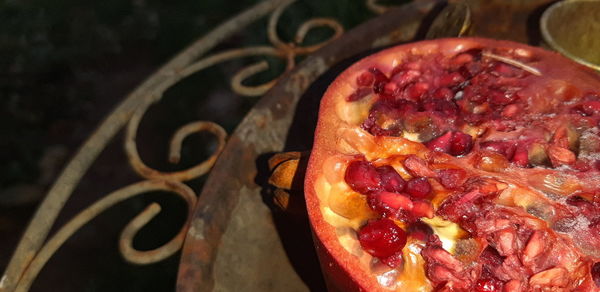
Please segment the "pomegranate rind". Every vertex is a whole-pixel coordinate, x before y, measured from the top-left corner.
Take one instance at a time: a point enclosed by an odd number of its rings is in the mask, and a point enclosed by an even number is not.
[[[329,157],[340,153],[337,141],[339,128],[360,128],[355,120],[342,120],[339,116],[338,107],[356,88],[356,76],[374,66],[385,72],[390,72],[406,54],[424,54],[439,53],[452,56],[459,52],[481,48],[498,48],[521,49],[532,54],[534,58],[533,65],[545,78],[557,80],[568,80],[580,90],[584,91],[591,90],[600,83],[596,73],[563,57],[556,53],[513,42],[478,38],[456,38],[425,41],[401,45],[380,51],[357,62],[342,73],[330,84],[321,101],[314,142],[305,178],[305,196],[309,218],[323,272],[330,290],[349,291],[390,291],[380,285],[372,273],[361,267],[358,258],[344,249],[337,238],[335,227],[327,222],[321,212],[324,202],[320,201],[315,189],[317,180],[323,175],[323,162]]]

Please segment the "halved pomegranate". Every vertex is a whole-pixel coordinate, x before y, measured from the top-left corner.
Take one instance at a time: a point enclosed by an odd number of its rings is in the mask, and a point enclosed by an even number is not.
[[[315,139],[305,180],[306,202],[322,266],[330,288],[351,291],[600,291],[600,76],[554,53],[512,42],[472,38],[461,38],[418,42],[390,48],[363,59],[346,70],[332,83],[322,99]]]

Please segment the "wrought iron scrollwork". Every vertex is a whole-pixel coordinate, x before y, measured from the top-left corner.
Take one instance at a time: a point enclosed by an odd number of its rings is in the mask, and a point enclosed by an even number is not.
[[[250,56],[271,56],[284,59],[286,63],[286,70],[292,69],[298,56],[309,54],[324,46],[329,41],[342,35],[344,29],[336,20],[325,18],[316,18],[308,20],[299,27],[293,41],[287,42],[280,39],[275,30],[282,12],[296,0],[269,0],[260,3],[226,22],[195,42],[151,76],[121,102],[82,146],[57,179],[33,217],[0,281],[0,292],[27,291],[45,264],[60,247],[67,240],[78,230],[102,212],[123,201],[147,192],[159,190],[176,194],[187,203],[188,219],[177,235],[164,245],[149,251],[138,251],[132,245],[132,241],[138,231],[161,211],[161,206],[153,202],[126,225],[120,236],[119,249],[126,261],[137,264],[148,264],[163,260],[178,251],[181,247],[196,200],[196,193],[182,182],[207,174],[225,145],[227,134],[224,129],[215,123],[204,121],[193,122],[183,126],[176,131],[170,142],[169,161],[176,164],[179,160],[182,141],[191,134],[203,131],[211,133],[217,138],[218,146],[211,156],[199,164],[188,169],[174,172],[162,172],[146,165],[137,152],[136,135],[139,123],[149,107],[160,100],[166,90],[188,76],[209,67],[232,59]],[[48,233],[65,203],[88,169],[115,134],[126,125],[124,148],[132,168],[145,180],[121,188],[107,195],[82,211],[59,229],[57,233],[47,239]],[[200,57],[229,36],[271,12],[267,29],[270,45],[228,50],[200,59]],[[276,82],[277,78],[261,85],[250,86],[242,83],[247,78],[269,68],[264,60],[242,69],[232,77],[231,86],[233,91],[243,96],[256,96],[264,94]],[[327,26],[334,32],[329,39],[311,46],[301,46],[305,37],[314,27]]]

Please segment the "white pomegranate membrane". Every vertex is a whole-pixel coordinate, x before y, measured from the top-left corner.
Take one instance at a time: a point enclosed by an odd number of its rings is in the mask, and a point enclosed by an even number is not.
[[[360,72],[344,88],[354,88],[336,102],[336,113],[348,126],[337,129],[337,154],[331,155],[323,164],[323,176],[314,184],[325,220],[336,228],[340,244],[359,259],[364,268],[375,274],[381,286],[404,291],[547,291],[600,291],[600,185],[598,179],[600,164],[600,90],[582,90],[566,81],[546,78],[536,66],[536,56],[525,49],[485,48],[462,49],[452,53],[407,53],[391,64],[383,56]]]

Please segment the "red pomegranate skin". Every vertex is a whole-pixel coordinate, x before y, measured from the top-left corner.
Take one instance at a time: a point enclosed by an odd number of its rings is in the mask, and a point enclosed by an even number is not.
[[[600,79],[596,73],[573,62],[556,53],[514,42],[475,38],[462,38],[458,39],[440,39],[406,44],[384,50],[357,62],[342,73],[332,82],[321,100],[317,127],[315,131],[315,138],[307,170],[305,182],[305,194],[308,213],[315,244],[329,291],[390,291],[380,285],[369,271],[362,269],[356,258],[344,249],[337,238],[335,227],[326,222],[321,212],[321,205],[315,187],[316,182],[323,174],[323,163],[329,157],[340,152],[337,137],[339,128],[349,125],[340,119],[335,108],[341,101],[350,102],[360,101],[361,96],[349,96],[360,90],[359,86],[373,86],[375,93],[382,94],[395,89],[384,86],[388,78],[381,72],[391,72],[394,65],[380,62],[395,54],[411,52],[426,55],[431,53],[454,56],[459,52],[496,48],[527,51],[535,69],[541,73],[539,84],[546,80],[565,80],[571,85],[567,88],[580,91],[598,91],[600,87]],[[490,149],[510,157],[510,168],[531,167],[531,162],[521,146],[490,145]],[[489,103],[503,106],[512,102],[515,97],[508,94],[502,96],[496,93],[484,93],[494,97]],[[404,98],[408,100],[426,90],[425,85],[414,84],[406,92]],[[449,153],[458,156],[468,154],[472,145],[464,138],[462,144]],[[600,276],[594,275],[594,280],[589,276],[581,286],[584,291],[600,291],[593,284]],[[581,115],[593,114],[596,108],[600,108],[593,101],[581,106]],[[551,166],[555,167],[572,162],[563,155],[553,158]],[[456,86],[461,80],[460,76],[448,76],[442,79],[451,86]],[[511,79],[513,72],[501,65],[497,71]],[[519,109],[508,107],[501,113],[507,116],[515,114]],[[484,94],[479,92],[469,92],[469,98],[475,100]],[[441,90],[434,94],[441,98],[449,98],[447,91]],[[410,145],[419,151],[429,151],[425,145]],[[543,110],[547,104],[536,104],[536,108],[527,109],[532,111]],[[469,118],[473,123],[481,122],[481,117],[474,116]],[[356,85],[357,72],[369,72],[372,74],[363,74]],[[466,74],[476,72],[479,68],[467,68]],[[347,91],[348,86],[354,87],[355,91]],[[503,285],[512,287],[514,283],[510,282]],[[567,92],[560,92],[564,97],[571,93]],[[594,272],[598,273],[596,263]],[[440,142],[442,148],[447,146]],[[408,75],[402,78],[412,78]],[[374,66],[380,69],[373,70]]]

